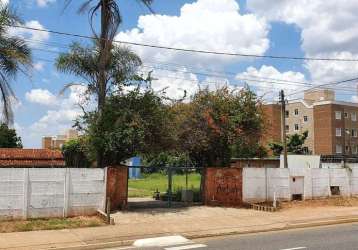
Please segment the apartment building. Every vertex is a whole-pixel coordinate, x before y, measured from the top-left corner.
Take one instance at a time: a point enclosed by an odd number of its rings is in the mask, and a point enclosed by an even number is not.
[[[61,149],[65,142],[78,137],[78,133],[77,131],[73,129],[69,129],[62,135],[50,136],[46,136],[42,137],[42,148],[45,149]]]
[[[286,125],[285,129],[288,136],[296,133],[301,134],[305,131],[308,131],[308,137],[305,144],[309,152],[314,154],[331,155],[339,154],[346,155],[358,155],[358,123],[357,119],[358,109],[358,103],[344,102],[335,100],[335,93],[330,90],[317,90],[306,92],[302,100],[289,101],[286,106],[285,115]],[[271,141],[281,141],[281,113],[279,104],[266,104],[263,109],[266,117],[266,133],[262,141],[265,146]]]

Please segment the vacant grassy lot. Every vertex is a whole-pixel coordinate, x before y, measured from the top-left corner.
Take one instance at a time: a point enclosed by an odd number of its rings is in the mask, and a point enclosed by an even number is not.
[[[142,179],[136,180],[129,180],[129,194],[128,192],[129,197],[149,197],[153,196],[153,193],[158,189],[159,192],[163,193],[167,191],[168,183],[168,176],[163,174],[157,173],[152,174],[145,174]],[[185,175],[173,175],[173,191],[185,188],[186,183],[185,182]],[[200,188],[200,178],[201,180],[200,174],[194,173],[188,174],[188,188]]]
[[[100,218],[96,216],[82,216],[84,217],[64,218],[37,219],[33,219],[24,221],[18,220],[20,221],[0,221],[0,233],[19,232],[25,231],[46,230],[52,230],[65,229],[87,227],[92,227],[105,225],[104,221]]]

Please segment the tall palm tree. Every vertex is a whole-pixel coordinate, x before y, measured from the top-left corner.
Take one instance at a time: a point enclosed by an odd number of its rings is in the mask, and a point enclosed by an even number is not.
[[[81,6],[78,12],[82,13],[87,11],[90,18],[91,26],[93,32],[98,42],[99,52],[99,60],[97,64],[98,68],[98,83],[97,81],[98,94],[97,98],[98,112],[101,113],[103,106],[105,102],[106,90],[106,81],[108,72],[106,72],[106,65],[110,63],[111,57],[111,51],[113,47],[113,41],[117,31],[122,21],[119,5],[118,4],[119,0],[85,0]],[[100,13],[100,21],[101,23],[99,32],[96,32],[93,23],[94,18],[99,11]],[[153,0],[136,0],[137,2],[142,3],[151,10],[152,10],[150,6]],[[71,0],[66,0],[66,5],[73,1]]]
[[[97,89],[97,100],[98,120],[101,119],[106,97],[107,84],[109,78],[109,72],[107,70],[113,59],[112,57],[113,41],[117,31],[122,21],[119,5],[118,4],[119,0],[85,0],[79,9],[79,13],[88,12],[92,30],[97,41],[98,53],[98,60],[96,64],[97,70],[97,79],[94,87]],[[94,18],[98,12],[100,15],[100,31],[96,32],[93,24]],[[99,150],[97,154],[97,163],[99,167],[103,167],[103,154]],[[151,10],[150,6],[153,0],[136,0],[137,2],[142,3]],[[73,1],[71,0],[65,0],[66,6]]]
[[[10,10],[8,6],[0,3],[0,98],[2,102],[2,111],[4,119],[3,123],[9,124],[13,124],[13,114],[11,106],[11,102],[15,96],[10,84],[10,81],[14,79],[19,72],[25,72],[25,70],[31,66],[31,52],[29,48],[23,39],[16,37],[10,36],[8,31],[8,27],[15,24],[19,22],[18,17]]]

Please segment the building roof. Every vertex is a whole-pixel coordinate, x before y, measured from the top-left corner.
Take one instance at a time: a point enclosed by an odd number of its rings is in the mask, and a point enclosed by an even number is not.
[[[0,167],[64,167],[65,163],[64,158],[61,152],[56,150],[42,149],[29,149],[7,148],[0,148]]]

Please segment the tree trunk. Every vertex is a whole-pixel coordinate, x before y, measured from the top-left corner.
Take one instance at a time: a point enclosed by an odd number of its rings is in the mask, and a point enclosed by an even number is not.
[[[110,0],[101,0],[101,31],[99,44],[100,48],[100,55],[98,67],[99,71],[98,84],[97,82],[98,100],[98,125],[102,124],[101,123],[103,110],[104,109],[106,94],[107,76],[106,67],[108,63],[112,44],[112,40],[109,36],[110,16],[109,18],[110,4]],[[103,153],[103,149],[97,149],[97,166],[101,168],[105,167],[103,159],[104,158]],[[100,126],[98,126],[99,130],[98,131],[98,137],[102,135],[103,131]]]

